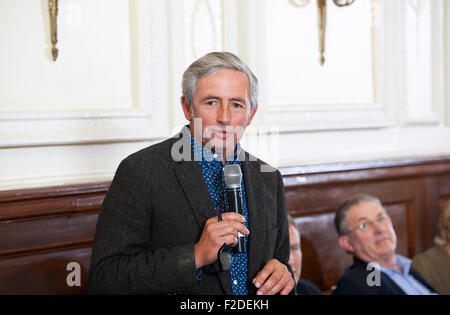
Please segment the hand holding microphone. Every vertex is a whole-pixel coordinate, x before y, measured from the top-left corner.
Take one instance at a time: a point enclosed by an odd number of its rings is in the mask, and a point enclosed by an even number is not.
[[[224,179],[226,187],[226,193],[230,212],[234,212],[243,215],[242,198],[241,186],[242,174],[239,164],[232,164],[230,165],[226,165],[223,170],[224,174]],[[238,242],[235,249],[237,253],[246,253],[245,237],[242,233],[238,233]]]
[[[229,168],[230,164],[224,167],[224,175],[230,212],[220,214],[221,220],[218,216],[208,219],[206,222],[199,240],[195,245],[195,258],[196,268],[213,263],[218,259],[218,252],[224,244],[235,246],[237,251],[241,250],[245,250],[245,235],[249,235],[249,230],[244,226],[245,219],[242,213],[242,201],[240,184],[242,177],[239,165],[234,165],[238,167]]]
[[[248,236],[249,232],[244,225],[245,219],[243,216],[236,213],[229,212],[229,213],[222,213],[222,221],[219,221],[218,216],[209,219],[206,222],[199,240],[195,245],[195,257],[196,269],[212,263],[216,261],[218,257],[218,252],[224,243],[232,246],[236,246],[238,242],[238,235],[240,233]]]

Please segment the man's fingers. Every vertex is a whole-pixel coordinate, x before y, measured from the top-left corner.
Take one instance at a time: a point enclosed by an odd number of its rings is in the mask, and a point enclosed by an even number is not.
[[[278,293],[283,287],[281,286],[282,274],[276,270],[273,271],[267,278],[263,284],[260,287],[257,293],[258,294],[260,295],[265,294],[269,295]]]
[[[282,295],[287,295],[294,289],[295,283],[291,276],[288,283],[280,293]]]
[[[269,283],[266,288],[266,286],[262,286],[261,291],[265,293],[262,294],[272,295],[276,294],[285,289],[291,279],[293,283],[292,277],[289,272],[289,275],[285,273],[281,273],[275,274],[275,273],[268,279],[273,283]]]
[[[258,288],[257,294],[261,295],[262,294],[272,295],[280,292],[280,294],[286,294],[290,293],[293,288],[295,283],[290,273],[285,265],[274,259],[269,261],[261,271],[257,275],[253,280],[253,284]]]
[[[266,281],[266,280],[270,275],[272,272],[272,268],[266,264],[266,265],[257,275],[253,280],[253,283],[257,289],[261,288]]]
[[[232,234],[236,236],[237,238],[239,232],[245,235],[249,235],[249,231],[245,226],[245,225],[241,223],[234,220],[224,219],[221,221],[211,221],[210,222],[211,218],[208,223],[205,227],[205,228],[209,230],[218,232],[220,234],[218,235]]]
[[[214,218],[208,220],[204,228],[205,236],[209,241],[214,248],[222,246],[223,243],[233,246],[237,245],[239,232],[244,235],[249,235],[248,229],[241,223],[234,220],[230,220],[228,215],[228,218],[221,221],[218,221]],[[235,215],[239,216],[238,214],[234,213]]]
[[[245,219],[243,216],[236,213],[223,213],[221,222],[217,216],[209,219],[206,222],[199,240],[195,248],[195,253],[196,267],[202,266],[214,262],[217,258],[217,252],[224,243],[228,245],[235,246],[237,245],[239,232],[244,235],[249,235],[249,230],[244,226]]]
[[[224,212],[226,213],[222,213],[222,219],[225,220],[233,220],[242,223],[246,221],[245,217],[235,212]]]

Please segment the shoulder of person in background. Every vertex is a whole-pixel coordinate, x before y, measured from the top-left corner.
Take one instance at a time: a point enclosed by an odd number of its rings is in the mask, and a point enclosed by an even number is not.
[[[296,287],[298,296],[299,295],[323,295],[323,293],[316,284],[306,279],[300,279]]]

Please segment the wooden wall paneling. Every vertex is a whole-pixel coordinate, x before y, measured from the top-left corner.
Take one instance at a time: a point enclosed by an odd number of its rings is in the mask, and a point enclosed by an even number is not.
[[[411,257],[432,245],[439,213],[450,198],[450,156],[426,158],[343,163],[285,168],[281,169],[285,186],[287,207],[301,233],[303,257],[302,277],[312,280],[324,291],[330,293],[342,273],[352,262],[352,257],[339,247],[334,226],[334,214],[337,207],[349,196],[359,193],[366,193],[379,197],[391,216],[398,239],[398,252]],[[0,192],[0,294],[88,294],[87,272],[89,267],[91,249],[98,213],[110,182],[7,191]],[[69,273],[66,269],[69,262],[78,262],[81,267],[81,287],[68,287],[65,279]]]
[[[450,175],[442,175],[437,178],[436,184],[436,188],[438,192],[438,194],[439,214],[443,211],[445,206],[449,203],[450,203]],[[437,220],[436,223],[437,225]]]
[[[0,248],[0,257],[15,255],[29,252],[61,248],[75,245],[90,245],[92,242],[98,215],[98,212],[93,213],[69,214],[14,220],[0,222],[0,239],[4,239],[4,243]]]
[[[337,240],[338,236],[334,228],[334,213],[321,213],[323,214],[312,215],[299,217],[295,219],[296,224],[302,236],[302,250],[303,254],[302,263],[302,276],[318,284],[321,289],[325,291],[331,290],[332,286],[337,283],[336,270],[344,270],[351,262],[351,257],[338,245]]]
[[[98,210],[109,187],[110,182],[100,182],[102,183],[83,184],[66,186],[48,187],[32,189],[5,191],[0,192],[0,220],[27,218],[34,216],[41,216],[64,213]]]
[[[99,210],[111,182],[17,190],[0,192],[0,294],[85,294],[89,293],[87,277],[92,243]],[[72,270],[65,270],[70,262],[76,262],[80,266],[81,286],[67,286],[66,278]]]
[[[326,292],[331,292],[342,272],[352,263],[351,256],[344,252],[340,251],[334,226],[334,213],[338,206],[347,198],[358,193],[366,193],[379,197],[391,216],[398,240],[398,253],[411,257],[431,246],[436,229],[434,222],[440,205],[450,196],[450,157],[445,157],[402,160],[388,160],[286,168],[281,170],[285,184],[288,212],[293,216],[303,238],[302,244],[304,253],[302,272],[302,276],[313,281]],[[324,242],[328,243],[325,247]]]
[[[86,247],[72,248],[68,247],[64,250],[46,251],[39,251],[32,254],[14,256],[0,259],[0,294],[89,294],[87,274],[90,262],[91,246]],[[67,271],[67,265],[71,262],[76,262],[80,265],[81,277],[80,286],[67,286],[67,278],[71,271]]]

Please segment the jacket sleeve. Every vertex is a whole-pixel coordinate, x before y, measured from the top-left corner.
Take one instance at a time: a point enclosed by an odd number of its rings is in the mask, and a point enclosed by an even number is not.
[[[194,256],[194,244],[183,245],[173,248],[161,249],[151,252],[149,250],[151,242],[150,236],[152,205],[151,188],[148,181],[148,176],[145,172],[144,162],[138,159],[129,157],[120,163],[109,190],[102,205],[97,224],[91,258],[89,273],[90,292],[94,294],[164,294],[181,291],[196,282],[196,274]]]
[[[289,264],[290,252],[289,224],[287,217],[287,209],[285,197],[285,193],[284,184],[280,172],[277,170],[276,172],[278,185],[277,186],[277,193],[278,227],[278,232],[274,258],[286,265],[294,280],[295,281],[294,275],[291,268]],[[292,295],[296,293],[295,285],[294,288],[291,292]]]

